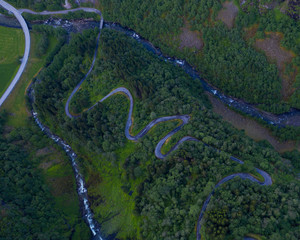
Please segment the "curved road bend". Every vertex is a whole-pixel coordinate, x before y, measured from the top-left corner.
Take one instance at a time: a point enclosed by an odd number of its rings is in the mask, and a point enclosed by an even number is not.
[[[30,40],[30,35],[28,27],[24,19],[19,11],[15,8],[9,4],[2,0],[0,0],[0,5],[8,11],[13,13],[21,25],[22,28],[25,36],[25,49],[21,64],[17,73],[12,81],[9,86],[1,97],[0,100],[0,108],[4,102],[10,94],[18,82],[21,76],[24,71],[29,58],[30,48],[31,43]]]
[[[254,177],[251,175],[247,173],[236,173],[225,177],[217,183],[205,201],[203,205],[197,222],[197,229],[196,238],[197,240],[201,240],[201,236],[200,232],[201,228],[201,221],[203,218],[207,207],[216,189],[225,183],[232,179],[236,177],[239,177],[244,180],[247,179],[258,184],[263,186],[267,186],[272,185],[272,179],[270,175],[264,171],[260,169],[256,168],[256,170],[264,179],[264,181],[262,182],[258,180]],[[234,160],[233,157],[229,157],[233,160],[239,163],[244,164],[244,162],[238,159],[237,160],[239,161]],[[246,239],[248,238],[244,238],[244,240]]]
[[[155,148],[155,153],[156,157],[162,159],[166,157],[173,151],[177,149],[183,142],[188,141],[193,141],[202,142],[195,138],[190,136],[186,136],[179,140],[171,149],[168,153],[164,154],[161,153],[161,149],[163,145],[167,140],[170,137],[179,131],[184,125],[188,123],[190,116],[188,115],[179,115],[163,117],[156,119],[152,121],[143,129],[135,136],[130,135],[129,130],[132,125],[133,101],[132,95],[129,90],[123,87],[121,87],[112,91],[91,107],[87,111],[88,111],[95,107],[99,102],[102,102],[113,95],[119,93],[124,93],[128,98],[130,102],[130,106],[126,124],[125,129],[125,135],[128,140],[136,141],[141,138],[153,127],[157,124],[163,122],[171,120],[181,120],[182,122],[180,125],[171,131],[164,137],[159,141]],[[197,223],[197,240],[201,239],[200,231],[201,229],[201,221],[203,218],[207,207],[215,190],[223,184],[236,177],[239,177],[244,180],[247,179],[260,185],[265,186],[272,185],[272,179],[270,175],[264,171],[260,169],[256,168],[256,170],[264,179],[263,183],[248,173],[236,173],[225,177],[217,183],[205,201],[202,207]],[[68,99],[65,108],[67,116],[71,118],[75,116],[70,114],[68,106],[74,94],[78,90],[84,79],[88,76],[86,75],[82,81],[76,87]],[[244,164],[245,163],[241,160],[232,156],[231,155],[230,159],[240,164]],[[212,148],[216,151],[220,151],[218,149]],[[206,146],[210,147],[209,145],[205,144]]]
[[[113,95],[119,93],[124,93],[128,98],[130,102],[130,106],[125,128],[125,135],[128,140],[136,141],[141,138],[149,132],[153,127],[159,123],[168,121],[173,120],[181,120],[182,122],[180,125],[171,131],[164,137],[160,140],[155,149],[155,154],[158,159],[163,159],[169,155],[173,151],[177,149],[179,145],[186,141],[191,141],[202,142],[195,138],[190,136],[186,136],[179,140],[172,148],[169,152],[164,155],[160,152],[163,145],[167,140],[169,138],[176,133],[185,125],[189,122],[190,116],[188,115],[178,115],[162,117],[156,119],[152,121],[141,130],[136,136],[132,136],[129,131],[132,125],[133,102],[133,98],[129,90],[123,87],[118,87],[120,88],[115,89],[108,94],[95,104],[86,111],[88,111],[95,107],[98,103],[104,101]],[[249,174],[243,173],[237,173],[226,177],[219,182],[215,187],[215,189],[235,176],[239,176],[243,179],[248,179],[261,185],[272,185],[272,180],[269,174],[262,170],[256,168],[256,171],[264,178],[264,182],[261,182]],[[244,164],[243,161],[235,157],[231,156],[230,159],[240,164]],[[68,117],[73,118],[74,116],[69,112],[67,112]],[[66,105],[66,106],[70,103],[71,99],[70,96]],[[216,151],[220,151],[212,147]],[[77,85],[77,90],[80,86]],[[204,143],[206,146],[211,147],[208,145]],[[230,176],[234,176],[229,179]],[[86,75],[84,79],[86,79]]]

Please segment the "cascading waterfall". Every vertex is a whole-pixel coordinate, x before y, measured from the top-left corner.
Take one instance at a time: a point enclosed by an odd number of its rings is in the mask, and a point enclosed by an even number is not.
[[[95,220],[94,220],[92,211],[89,204],[87,190],[83,176],[81,175],[79,171],[79,167],[76,161],[77,156],[76,154],[72,149],[66,142],[56,135],[52,134],[48,127],[44,126],[39,119],[36,111],[32,110],[32,115],[35,121],[41,130],[50,138],[57,144],[62,147],[71,160],[72,167],[75,175],[75,178],[77,187],[77,191],[81,207],[82,215],[85,221],[88,225],[95,239],[104,240],[100,235],[100,227],[99,223]]]

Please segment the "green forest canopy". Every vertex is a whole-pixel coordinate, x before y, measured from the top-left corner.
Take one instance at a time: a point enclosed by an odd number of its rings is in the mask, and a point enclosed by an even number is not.
[[[120,1],[100,0],[101,9],[105,20],[118,22],[133,29],[167,53],[172,56],[184,58],[201,72],[201,75],[216,86],[221,88],[224,92],[252,103],[259,103],[261,108],[277,113],[287,111],[290,106],[300,108],[300,74],[297,75],[293,88],[295,89],[294,93],[286,103],[282,101],[280,92],[281,88],[281,81],[279,77],[277,68],[274,64],[268,63],[265,55],[255,50],[251,41],[247,41],[243,38],[245,34],[244,29],[258,23],[258,33],[265,31],[281,32],[285,35],[280,44],[288,49],[293,51],[296,55],[292,63],[295,70],[300,67],[300,49],[299,41],[300,23],[281,13],[277,9],[261,11],[258,1],[247,0],[235,20],[235,27],[229,30],[223,22],[215,20],[224,0],[192,0],[187,2],[182,0],[155,0],[151,1],[129,0]],[[201,33],[205,48],[199,51],[192,49],[179,50],[176,38],[180,33],[186,19],[191,26],[192,30],[197,30]]]
[[[236,180],[219,189],[216,198],[221,194],[230,194],[231,189],[237,190],[235,201],[227,199],[221,207],[213,201],[205,217],[207,221],[202,232],[209,239],[232,237],[240,238],[250,233],[259,234],[272,239],[282,235],[288,239],[298,239],[297,222],[299,215],[299,184],[295,178],[294,170],[283,163],[281,156],[272,149],[255,142],[223,121],[211,111],[211,107],[203,92],[200,82],[192,80],[182,70],[162,61],[142,48],[138,43],[122,34],[111,30],[103,29],[100,41],[100,53],[94,69],[74,99],[74,111],[79,111],[90,106],[117,86],[125,86],[133,93],[135,103],[133,132],[137,132],[155,117],[179,114],[191,114],[191,121],[177,134],[170,140],[170,144],[182,136],[191,135],[221,150],[220,154],[201,143],[186,143],[164,161],[154,158],[154,148],[159,139],[176,126],[176,123],[161,124],[134,145],[130,144],[124,135],[125,120],[128,112],[128,101],[122,94],[112,97],[77,119],[69,119],[65,116],[64,105],[68,96],[87,70],[94,50],[97,31],[88,31],[81,35],[74,35],[69,44],[64,46],[47,69],[43,70],[37,78],[42,81],[36,85],[36,107],[42,120],[46,122],[54,132],[60,132],[80,156],[89,184],[89,193],[92,200],[92,207],[98,221],[103,223],[102,230],[105,235],[115,234],[122,239],[195,239],[195,226],[202,204],[216,183],[225,176],[235,172],[248,172],[255,174],[254,167],[258,167],[271,174],[275,184],[266,188],[247,181]],[[134,202],[135,225],[121,220],[125,213],[124,209],[128,210],[124,196]],[[113,181],[115,186],[121,193],[122,198],[115,199],[100,191]],[[238,165],[229,159],[229,155],[233,155],[245,161],[245,165]],[[223,219],[221,224],[214,217],[220,210]],[[102,181],[100,177],[113,174],[108,182]],[[116,210],[112,206],[120,204],[125,208]],[[279,211],[281,221],[276,221]],[[253,198],[257,207],[253,208]],[[264,221],[256,221],[257,217]],[[237,181],[239,186],[233,185]],[[111,214],[105,215],[108,210]]]

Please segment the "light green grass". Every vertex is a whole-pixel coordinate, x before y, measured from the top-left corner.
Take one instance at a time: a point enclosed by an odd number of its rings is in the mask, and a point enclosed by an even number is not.
[[[98,188],[99,194],[105,198],[105,203],[100,205],[96,209],[96,214],[101,214],[101,218],[103,221],[101,222],[102,228],[105,232],[110,233],[119,232],[117,237],[123,239],[137,236],[137,232],[136,232],[139,228],[139,217],[133,214],[135,205],[135,194],[130,195],[124,192],[121,188],[123,182],[121,177],[119,176],[117,172],[113,171],[111,176],[108,174],[104,176],[102,174],[102,181]],[[111,219],[109,218],[114,217]]]
[[[61,164],[56,164],[52,166],[48,169],[47,170],[47,176],[50,177],[63,177],[67,175],[72,175],[72,173],[73,173],[71,168],[65,168],[67,167]]]
[[[20,61],[24,53],[25,43],[23,31],[20,29],[9,28],[0,26],[0,77],[1,75],[0,82],[0,97],[4,93],[17,71],[21,62]]]
[[[279,21],[283,18],[286,18],[286,15],[279,10],[281,9],[276,8],[278,9],[274,9],[275,17],[276,20]]]
[[[135,202],[134,198],[137,196],[136,188],[143,179],[129,180],[124,178],[125,172],[122,166],[126,158],[136,150],[137,144],[131,141],[127,141],[124,147],[117,150],[117,162],[113,163],[109,161],[103,156],[99,155],[97,156],[89,154],[83,148],[81,152],[83,157],[88,159],[84,162],[92,161],[92,165],[88,166],[89,170],[87,183],[94,181],[95,173],[99,174],[101,179],[97,185],[91,186],[88,188],[89,194],[93,198],[104,200],[101,204],[96,206],[92,204],[92,208],[96,218],[101,225],[102,231],[108,234],[113,234],[118,233],[116,237],[122,239],[129,239],[137,237],[139,238],[140,234],[140,229],[139,229],[141,218],[134,214]],[[125,184],[123,183],[130,183],[130,189],[134,192],[131,196],[123,191],[121,187]]]
[[[91,153],[83,147],[77,146],[77,151],[80,157],[85,159],[81,161],[85,166],[86,171],[85,175],[88,188],[89,195],[92,199],[91,204],[92,209],[95,214],[95,219],[97,219],[101,226],[103,232],[107,234],[116,234],[117,239],[141,239],[140,230],[142,219],[143,218],[135,214],[135,197],[138,195],[137,188],[142,181],[146,180],[142,177],[133,179],[126,177],[126,171],[123,167],[125,160],[133,153],[139,150],[139,143],[137,142],[127,140],[124,146],[116,150],[116,160],[112,162],[106,154],[97,154]],[[156,139],[160,139],[165,133],[165,131],[170,131],[177,123],[176,121],[167,123],[159,124],[152,129],[147,134]],[[151,160],[148,161],[140,165],[143,171],[146,171],[147,167]],[[121,188],[125,185],[133,192],[131,196]],[[172,125],[170,129],[162,131],[165,124]],[[71,145],[75,150],[76,146]]]
[[[3,105],[3,109],[7,110],[10,113],[8,117],[7,125],[15,127],[22,127],[26,126],[26,120],[29,114],[26,105],[25,98],[26,94],[26,90],[28,86],[32,80],[39,72],[42,68],[45,62],[45,60],[50,51],[54,48],[57,43],[57,41],[54,37],[50,37],[50,44],[48,49],[45,55],[40,58],[36,56],[36,46],[37,42],[41,39],[41,35],[36,33],[31,33],[31,50],[28,62],[25,70],[19,81],[12,92]]]
[[[92,164],[87,167],[89,172],[85,175],[89,176],[86,182],[93,182],[96,175],[98,174],[99,178],[96,184],[90,185],[88,189],[90,195],[94,199],[102,200],[92,204],[92,208],[95,214],[95,217],[101,225],[103,231],[107,234],[113,234],[117,233],[117,238],[122,239],[141,238],[140,233],[140,229],[142,218],[134,213],[135,211],[135,197],[138,195],[137,190],[139,184],[145,180],[143,177],[132,179],[126,177],[126,171],[123,167],[125,160],[133,153],[139,150],[139,143],[127,140],[124,147],[120,148],[115,151],[117,161],[111,161],[104,155],[100,154],[96,156],[89,153],[83,149],[81,149],[81,156],[87,159],[83,162],[89,162]],[[176,126],[178,123],[177,120],[161,124],[158,124],[146,134],[149,135],[154,139],[159,139]],[[121,188],[125,185],[129,187],[131,191],[133,191],[131,196]],[[147,167],[151,160],[148,161],[140,165],[142,170],[146,171]]]

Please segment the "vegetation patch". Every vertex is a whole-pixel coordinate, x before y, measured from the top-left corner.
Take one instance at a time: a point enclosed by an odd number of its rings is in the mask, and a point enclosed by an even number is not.
[[[46,147],[38,150],[37,149],[36,156],[40,156],[47,155],[53,152],[53,149],[49,148],[50,147]]]
[[[16,239],[33,238],[40,239],[90,239],[90,232],[87,226],[81,218],[73,173],[68,157],[60,150],[56,149],[52,144],[53,142],[46,137],[36,125],[33,120],[29,118],[29,113],[26,106],[26,89],[28,85],[45,64],[46,60],[53,52],[58,45],[58,41],[55,35],[49,36],[49,43],[46,50],[42,55],[38,54],[38,46],[43,34],[36,31],[31,32],[32,45],[30,57],[25,71],[15,89],[5,103],[0,115],[0,130],[1,154],[7,154],[7,157],[1,157],[1,161],[0,173],[1,183],[0,206],[4,202],[5,216],[0,218],[0,238],[7,239],[11,238]],[[12,165],[4,172],[4,166],[7,163]],[[8,179],[13,176],[15,178],[14,182]],[[11,185],[5,185],[5,181],[9,181]],[[11,196],[8,191],[15,191]],[[18,177],[20,173],[23,177]],[[10,114],[4,114],[5,111]]]
[[[245,32],[244,37],[246,41],[250,40],[250,39],[254,38],[257,32],[257,30],[259,26],[258,24],[254,24],[254,25],[244,29]]]
[[[299,85],[297,78],[293,87],[296,90],[288,102],[281,101],[281,79],[279,78],[277,66],[267,61],[263,53],[259,52],[244,39],[244,29],[259,24],[257,31],[261,33],[266,30],[273,32],[281,32],[285,35],[281,43],[285,48],[294,52],[297,58],[299,54],[298,29],[297,22],[279,11],[277,5],[269,4],[274,1],[255,1],[251,0],[243,1],[235,1],[236,5],[242,5],[233,21],[235,22],[234,27],[230,29],[216,19],[220,11],[227,10],[222,5],[225,1],[202,0],[176,1],[167,0],[162,3],[158,0],[151,2],[144,1],[141,5],[128,0],[113,2],[106,0],[99,0],[106,21],[118,22],[133,29],[143,37],[148,39],[166,55],[184,59],[196,68],[206,80],[230,95],[258,105],[261,109],[275,113],[282,113],[288,111],[290,107],[300,108]],[[190,23],[190,31],[198,30],[201,34],[204,46],[200,51],[193,51],[189,48],[179,49],[181,41],[178,37],[185,25],[185,19]],[[237,11],[230,8],[230,16]],[[232,4],[232,8],[236,9],[231,1],[224,4]],[[298,66],[297,60],[293,60],[295,66]],[[252,89],[245,92],[244,89]]]
[[[15,239],[30,238],[38,238],[42,237],[52,239],[72,239],[74,233],[81,235],[85,240],[91,236],[86,225],[82,225],[83,221],[80,215],[79,204],[75,188],[75,181],[72,169],[67,156],[62,154],[61,150],[56,149],[52,146],[52,153],[36,156],[37,149],[43,149],[52,143],[40,130],[33,121],[26,121],[26,127],[20,127],[12,131],[4,136],[0,134],[1,150],[1,158],[0,176],[1,180],[0,189],[0,204],[4,206],[5,213],[0,220],[0,237],[4,239],[8,239],[12,237]],[[47,169],[42,169],[38,167],[45,162],[49,162],[53,161],[59,156],[60,159],[55,168],[61,171],[54,171],[54,166]],[[0,128],[1,133],[6,120],[6,115],[1,111],[0,120],[1,121]]]
[[[299,1],[295,0],[285,0],[281,5],[280,11],[283,13],[287,14],[287,15],[296,20],[299,20],[300,16],[300,5]]]
[[[7,125],[17,127],[26,126],[27,119],[30,114],[27,108],[26,103],[26,99],[27,89],[31,82],[37,75],[45,65],[49,64],[49,63],[57,52],[65,42],[65,33],[58,30],[51,36],[49,33],[45,35],[48,31],[52,31],[46,25],[45,27],[41,27],[36,30],[31,32],[31,51],[26,68],[21,77],[19,81],[16,85],[14,89],[3,105],[3,109],[10,113],[7,117]],[[43,48],[40,48],[41,44],[39,43],[43,42],[45,37],[49,38],[48,39],[45,52]]]
[[[16,8],[27,8],[32,9],[36,11],[40,11],[47,10],[51,11],[56,10],[63,9],[63,2],[64,4],[65,0],[49,0],[45,1],[35,0],[27,0],[23,1],[17,0],[7,0],[7,2],[14,6]]]

